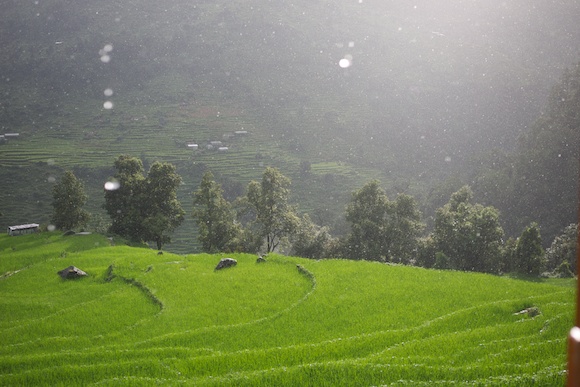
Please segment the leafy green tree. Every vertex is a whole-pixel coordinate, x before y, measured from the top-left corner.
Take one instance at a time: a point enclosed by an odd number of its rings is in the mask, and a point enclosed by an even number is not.
[[[145,189],[144,196],[145,200],[141,203],[142,209],[144,230],[143,239],[147,241],[151,241],[155,242],[158,250],[161,250],[163,244],[171,242],[170,234],[183,222],[185,213],[180,203],[177,198],[177,190],[182,182],[182,178],[177,174],[175,166],[169,163],[163,163],[156,161],[151,166],[145,181]]]
[[[429,268],[433,268],[436,263],[436,254],[437,252],[435,243],[432,234],[418,239],[417,253],[414,264],[421,267]]]
[[[500,273],[508,273],[516,271],[516,254],[517,238],[509,237],[502,247],[501,260],[499,270]]]
[[[198,239],[202,244],[204,251],[211,253],[231,250],[238,241],[240,229],[236,221],[236,215],[232,208],[231,204],[223,197],[223,191],[220,184],[213,180],[213,174],[209,171],[204,174],[199,188],[193,195],[193,216],[196,221],[198,228]]]
[[[517,272],[530,275],[539,275],[541,272],[544,265],[544,250],[542,247],[542,242],[539,228],[536,223],[533,223],[524,229],[521,235],[516,242],[515,253],[515,268]]]
[[[479,204],[471,204],[472,192],[469,186],[465,186],[452,195],[448,203],[436,211],[435,224],[433,234],[436,250],[448,258],[449,268],[459,270],[486,272],[497,272],[499,268],[499,259],[501,255],[502,240],[504,233],[499,221],[499,213],[494,207],[485,207]]]
[[[293,235],[298,225],[299,221],[295,208],[288,203],[290,179],[283,175],[277,168],[267,167],[263,174],[261,182],[252,181],[248,186],[246,198],[246,202],[254,216],[254,219],[251,226],[255,227],[256,235],[266,242],[266,252],[274,251],[279,245],[282,240]]]
[[[72,171],[66,171],[59,182],[53,186],[52,194],[53,198],[52,204],[53,208],[53,212],[51,220],[52,224],[57,228],[63,230],[71,230],[79,226],[83,226],[89,221],[90,215],[83,207],[87,201],[88,197],[85,192],[82,182],[78,180]]]
[[[143,233],[143,217],[141,211],[142,203],[144,202],[145,188],[145,178],[143,174],[143,166],[140,159],[121,154],[117,159],[114,164],[116,171],[114,176],[116,185],[114,185],[109,189],[105,188],[105,202],[104,207],[111,219],[110,233],[111,232],[135,241],[141,241]]]
[[[408,264],[416,255],[418,247],[418,239],[424,228],[424,224],[421,221],[421,214],[418,209],[417,203],[412,196],[404,194],[399,194],[392,205],[392,213],[389,220],[389,230],[388,234],[389,248],[389,260],[395,262]]]
[[[346,209],[346,220],[350,223],[351,231],[346,239],[345,248],[346,256],[352,259],[361,259],[409,263],[417,249],[419,235],[423,227],[415,200],[410,195],[399,195],[395,201],[390,201],[377,180],[373,180],[354,193]]]
[[[561,234],[555,237],[550,247],[546,251],[545,257],[546,259],[546,267],[548,271],[556,271],[563,263],[567,262],[572,273],[577,273],[577,269],[576,265],[577,261],[578,224],[571,224],[565,228]]]
[[[133,157],[122,155],[115,162],[117,187],[105,191],[105,208],[112,221],[110,231],[134,241],[150,241],[155,242],[158,249],[162,248],[163,244],[171,242],[169,234],[177,228],[184,219],[184,212],[177,198],[176,192],[182,180],[173,165],[168,163],[155,162],[151,167],[147,177],[143,177],[143,166],[141,160]]]
[[[352,194],[352,199],[347,205],[345,219],[350,223],[351,231],[346,239],[346,256],[351,259],[380,260],[386,260],[386,249],[387,251],[385,236],[386,232],[385,228],[386,226],[385,221],[389,211],[389,201],[387,196],[380,186],[378,180],[373,180]]]
[[[317,225],[313,222],[308,214],[304,214],[300,221],[295,234],[292,240],[292,253],[298,256],[308,258],[314,258],[318,259],[328,257],[334,241],[328,231],[328,227],[322,227]]]

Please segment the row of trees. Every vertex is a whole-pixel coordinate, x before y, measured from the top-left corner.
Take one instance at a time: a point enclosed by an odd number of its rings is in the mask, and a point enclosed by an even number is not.
[[[151,165],[148,174],[144,176],[143,164],[139,159],[127,156],[120,156],[115,162],[116,173],[113,180],[105,185],[105,202],[104,207],[111,219],[111,225],[109,231],[133,241],[150,241],[156,243],[158,249],[162,248],[163,244],[170,242],[170,234],[183,222],[185,213],[177,199],[177,189],[182,181],[173,164],[156,162]],[[89,219],[89,213],[82,208],[88,199],[82,184],[71,171],[66,171],[62,178],[53,188],[53,215],[51,219],[52,225],[58,229],[69,230],[86,225]]]
[[[327,227],[316,225],[307,214],[300,217],[297,208],[288,203],[290,180],[275,168],[266,168],[260,181],[250,181],[245,194],[231,203],[224,198],[222,188],[209,171],[204,174],[199,187],[193,194],[193,217],[197,224],[199,241],[205,251],[210,253],[235,251],[268,253],[276,250],[311,258],[338,257],[417,265],[424,267],[495,273],[516,272],[531,275],[538,275],[546,271],[566,275],[576,271],[574,255],[577,230],[576,224],[569,226],[547,251],[543,250],[539,226],[533,222],[525,228],[519,238],[505,240],[498,209],[474,203],[471,188],[467,185],[452,194],[447,204],[436,210],[434,226],[429,235],[424,235],[425,226],[416,202],[412,196],[400,194],[393,200],[389,199],[377,180],[371,181],[353,193],[344,213],[351,230],[346,235],[336,238],[331,235]],[[170,240],[170,235],[184,220],[185,213],[175,194],[182,180],[172,164],[154,162],[145,177],[141,160],[133,157],[121,156],[115,162],[116,173],[113,182],[105,191],[105,208],[112,221],[109,231],[133,241],[153,241],[159,249]],[[53,188],[54,225],[61,229],[71,229],[87,223],[89,214],[82,208],[87,199],[80,181],[69,170]]]
[[[546,271],[559,275],[570,275],[575,272],[574,257],[577,230],[576,225],[569,226],[563,235],[557,238],[547,252],[543,249],[539,226],[535,222],[526,226],[519,237],[504,240],[505,235],[501,225],[499,212],[495,207],[473,203],[473,191],[466,185],[453,194],[448,203],[436,211],[434,229],[426,236],[422,236],[425,227],[413,196],[402,194],[390,201],[378,181],[372,181],[353,193],[346,209],[345,217],[350,226],[350,233],[340,238],[333,238],[326,227],[315,225],[307,214],[299,218],[294,207],[287,204],[289,179],[275,169],[269,167],[264,173],[262,181],[249,183],[246,197],[237,199],[233,205],[224,199],[220,185],[214,181],[210,171],[205,174],[199,189],[194,194],[194,215],[200,231],[199,239],[208,252],[236,250],[253,252],[259,250],[263,242],[266,253],[275,249],[282,243],[290,253],[309,258],[337,257],[419,265],[423,267],[495,273],[515,272],[530,275],[538,275]]]

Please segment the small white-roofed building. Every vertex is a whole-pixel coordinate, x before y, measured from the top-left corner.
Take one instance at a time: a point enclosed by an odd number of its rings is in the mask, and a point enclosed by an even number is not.
[[[8,235],[13,236],[28,234],[35,233],[39,231],[39,224],[33,223],[31,224],[17,225],[13,226],[9,226],[7,230]]]

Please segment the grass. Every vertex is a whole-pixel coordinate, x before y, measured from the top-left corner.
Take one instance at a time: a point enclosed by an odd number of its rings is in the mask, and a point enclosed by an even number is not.
[[[573,318],[574,284],[570,281],[536,282],[481,274],[431,270],[358,261],[334,260],[315,261],[274,255],[264,264],[255,263],[256,256],[241,254],[229,255],[239,261],[237,267],[215,272],[220,255],[160,255],[149,249],[110,245],[110,241],[99,235],[62,236],[58,232],[16,237],[0,236],[1,277],[0,286],[0,385],[139,385],[160,384],[262,386],[281,385],[396,385],[562,385],[565,373],[565,339]],[[86,271],[90,276],[76,281],[62,281],[55,272],[72,264]],[[537,316],[516,313],[532,306],[541,312]]]

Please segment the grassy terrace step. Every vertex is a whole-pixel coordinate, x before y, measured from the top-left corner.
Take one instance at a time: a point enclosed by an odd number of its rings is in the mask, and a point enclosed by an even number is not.
[[[480,274],[429,270],[367,262],[335,260],[316,261],[274,255],[264,264],[257,264],[253,255],[233,254],[239,265],[224,271],[213,271],[220,255],[160,255],[149,249],[110,245],[110,241],[98,235],[62,237],[58,232],[18,237],[0,236],[0,293],[0,385],[48,385],[61,384],[92,385],[172,384],[201,385],[399,385],[464,384],[499,385],[561,385],[565,366],[565,339],[573,316],[574,284],[571,280],[527,281]],[[71,264],[89,272],[89,277],[70,282],[61,280],[55,272]],[[535,306],[541,313],[534,316],[517,312]]]

